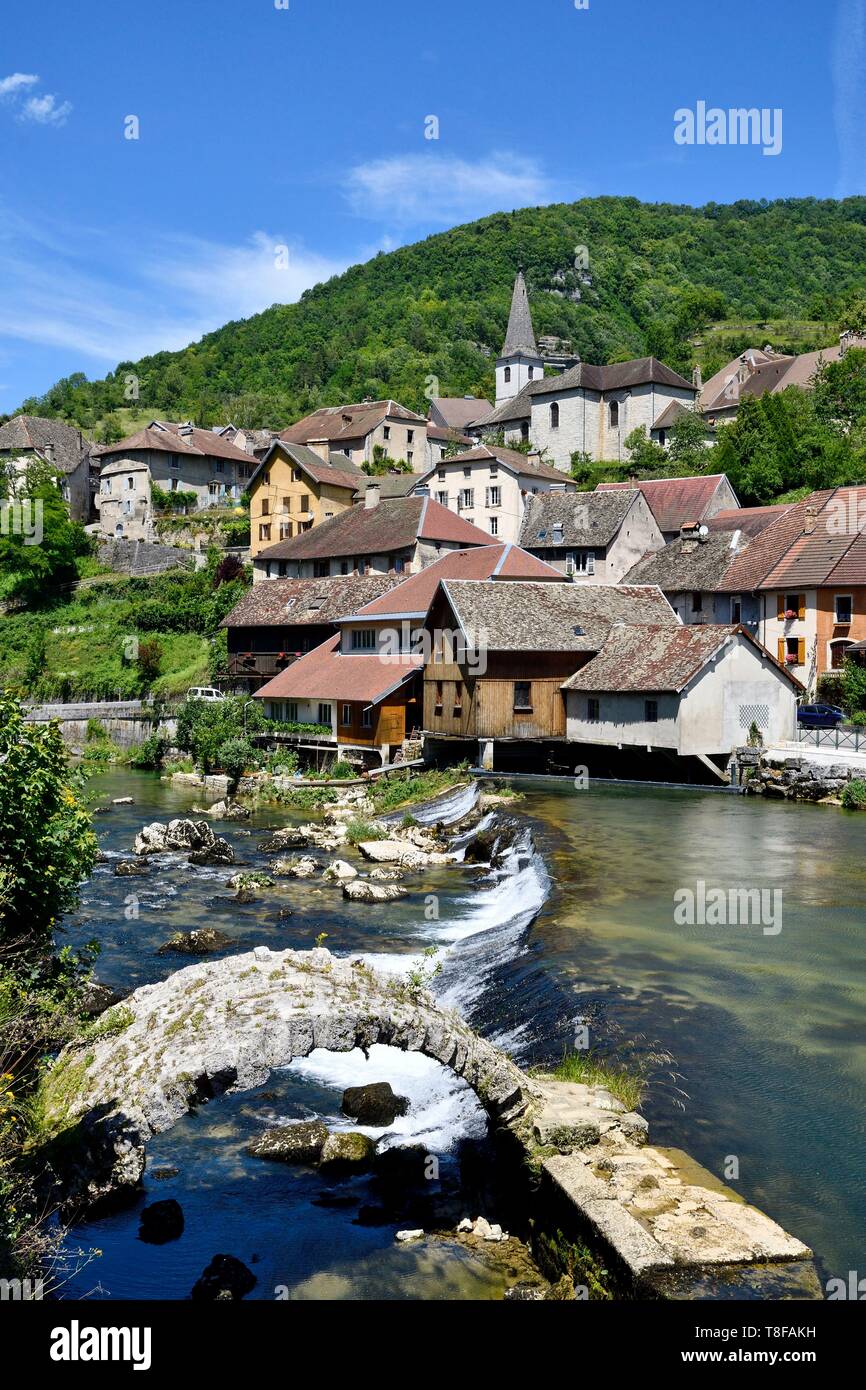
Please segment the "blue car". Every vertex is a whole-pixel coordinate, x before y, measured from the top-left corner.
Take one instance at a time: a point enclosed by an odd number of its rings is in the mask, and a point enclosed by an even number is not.
[[[825,704],[814,704],[798,706],[797,717],[798,725],[805,728],[834,728],[844,720],[846,716],[843,710],[837,707]]]

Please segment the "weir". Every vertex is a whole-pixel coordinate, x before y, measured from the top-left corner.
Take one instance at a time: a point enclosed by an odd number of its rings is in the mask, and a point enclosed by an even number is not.
[[[58,1197],[68,1211],[137,1195],[145,1166],[147,1142],[204,1100],[261,1085],[273,1070],[320,1049],[344,1053],[378,1043],[429,1056],[467,1082],[487,1111],[503,1164],[510,1164],[515,1184],[525,1191],[534,1236],[560,1252],[566,1269],[570,1247],[585,1246],[605,1261],[622,1296],[696,1298],[717,1296],[719,1282],[733,1285],[742,1297],[778,1297],[762,1289],[783,1287],[786,1297],[819,1298],[820,1292],[809,1248],[685,1156],[649,1146],[646,1122],[603,1089],[529,1076],[452,1011],[402,978],[379,973],[363,960],[334,958],[326,949],[276,952],[262,946],[249,953],[186,968],[159,983],[143,987],[102,1016],[88,1040],[65,1048],[45,1079],[41,1099]]]

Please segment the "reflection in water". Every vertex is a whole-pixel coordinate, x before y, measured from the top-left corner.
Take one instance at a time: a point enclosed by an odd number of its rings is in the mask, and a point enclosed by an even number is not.
[[[87,886],[80,915],[68,923],[68,939],[76,944],[95,936],[105,943],[97,974],[110,983],[135,987],[186,963],[153,953],[173,932],[210,924],[232,937],[232,949],[308,947],[321,930],[336,953],[361,953],[390,970],[403,971],[430,942],[442,947],[438,992],[523,1061],[552,1061],[572,1042],[576,1019],[589,1019],[592,1045],[637,1056],[671,1052],[673,1068],[656,1067],[645,1109],[657,1142],[685,1149],[720,1178],[738,1160],[736,1189],[813,1246],[829,1275],[861,1266],[866,1204],[860,1177],[866,1094],[866,953],[863,838],[866,820],[824,808],[773,803],[713,792],[605,786],[575,792],[571,783],[520,782],[533,842],[516,846],[502,874],[479,879],[477,869],[435,870],[410,883],[412,897],[370,912],[317,882],[285,881],[244,908],[229,900],[224,869],[195,870],[169,855],[141,879],[116,878],[108,858]],[[81,1230],[79,1240],[106,1249],[97,1276],[116,1295],[143,1296],[162,1288],[182,1298],[216,1251],[249,1252],[263,1288],[286,1284],[292,1297],[388,1296],[396,1277],[408,1297],[498,1297],[497,1281],[446,1247],[393,1247],[394,1226],[355,1226],[352,1210],[310,1205],[323,1184],[316,1174],[249,1160],[243,1146],[271,1113],[253,1094],[225,1100],[176,1126],[148,1163],[173,1162],[182,1169],[177,1190],[149,1179],[148,1200],[176,1194],[189,1215],[183,1239],[163,1248],[141,1246],[134,1212]],[[384,1071],[397,1090],[414,1086],[412,1108],[396,1143],[419,1137],[448,1151],[479,1122],[451,1079],[423,1059],[402,1058]],[[673,894],[702,880],[709,886],[782,890],[783,931],[771,937],[755,927],[675,926]],[[198,794],[171,788],[149,775],[111,772],[99,781],[100,800],[132,792],[137,806],[116,808],[96,821],[104,851],[125,858],[143,821],[187,814]],[[341,1088],[357,1078],[358,1057],[327,1057],[290,1070],[282,1118],[320,1114],[336,1122]],[[274,808],[224,832],[245,864],[265,865],[256,848],[265,827],[290,820]],[[439,921],[426,920],[423,900],[431,892],[439,897]]]

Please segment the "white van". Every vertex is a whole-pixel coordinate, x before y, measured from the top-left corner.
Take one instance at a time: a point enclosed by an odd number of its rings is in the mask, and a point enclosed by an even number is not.
[[[208,701],[220,701],[226,698],[222,692],[215,688],[211,687],[194,687],[187,690],[187,699],[191,700],[198,699]]]

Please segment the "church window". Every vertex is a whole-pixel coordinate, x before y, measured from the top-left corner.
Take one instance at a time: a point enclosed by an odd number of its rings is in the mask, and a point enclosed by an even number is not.
[[[560,414],[559,405],[557,402],[553,402],[550,407],[550,428],[555,430],[559,428],[559,418]]]
[[[609,423],[611,428],[618,428],[619,424],[619,402],[614,400],[609,403]]]
[[[506,366],[504,370],[504,379],[506,383],[511,383],[511,370],[510,366]]]

